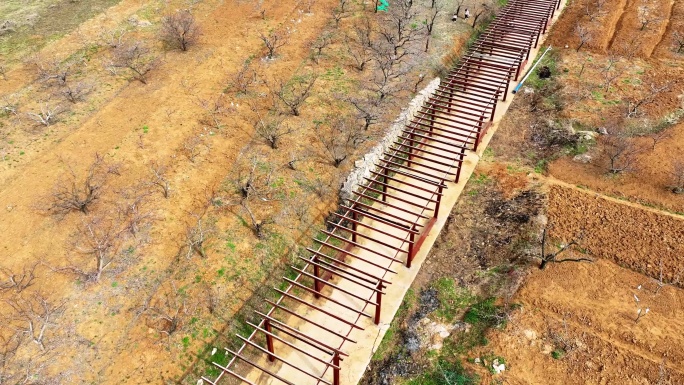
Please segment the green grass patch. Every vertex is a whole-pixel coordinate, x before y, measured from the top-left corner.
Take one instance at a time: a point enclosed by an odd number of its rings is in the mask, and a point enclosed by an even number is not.
[[[438,293],[438,299],[440,303],[440,307],[434,312],[438,317],[451,322],[459,315],[461,311],[473,303],[476,298],[466,289],[457,287],[453,279],[444,277],[439,279],[433,284]]]

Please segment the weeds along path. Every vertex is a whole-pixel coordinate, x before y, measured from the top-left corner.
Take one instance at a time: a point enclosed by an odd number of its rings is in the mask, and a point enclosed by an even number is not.
[[[354,197],[343,204],[321,232],[300,263],[293,266],[272,299],[265,299],[264,311],[257,311],[258,321],[250,324],[252,332],[249,336],[237,336],[245,343],[237,350],[226,349],[225,361],[213,362],[220,374],[214,378],[202,377],[203,382],[213,384],[239,382],[251,384],[266,384],[274,381],[292,385],[325,384],[336,385],[357,383],[409,287],[497,126],[497,122],[510,104],[509,90],[530,66],[530,61],[538,51],[539,41],[563,4],[556,0],[511,0],[502,10],[432,94],[425,94],[423,103],[365,179],[354,192]]]

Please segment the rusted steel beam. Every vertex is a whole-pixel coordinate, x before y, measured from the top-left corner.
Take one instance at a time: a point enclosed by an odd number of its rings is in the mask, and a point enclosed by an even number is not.
[[[331,317],[352,327],[358,329],[363,330],[365,329],[359,326],[354,322],[349,321],[342,318],[332,313],[325,310],[320,307],[310,303],[307,301],[276,288],[272,288],[277,292],[286,297],[302,304],[304,304],[326,315]]]
[[[333,263],[329,263],[320,259],[315,262],[300,256],[297,257],[309,264],[318,265],[320,269],[327,271],[334,275],[341,276],[342,273],[347,275],[346,279],[358,284],[363,287],[370,289],[378,284],[376,283],[381,281],[383,289],[386,284],[391,284],[391,282],[373,276],[363,272],[362,270],[354,268],[348,270],[356,271],[370,276],[376,278],[373,280],[369,279],[351,272],[334,264],[339,264],[347,269],[350,265],[331,257],[330,259],[334,261]],[[363,281],[364,282],[357,282],[356,279]],[[347,278],[351,277],[355,279]]]
[[[442,169],[426,165],[426,164],[413,161],[412,164],[419,167],[443,173],[446,175],[456,175],[452,173],[451,172],[442,170]],[[400,157],[399,156],[390,154],[385,152],[386,153],[382,154],[390,159],[395,159],[406,160],[406,158]],[[440,129],[436,127],[435,127],[435,129]],[[384,158],[382,159],[386,159],[388,158]]]
[[[272,306],[284,312],[296,317],[313,325],[329,333],[334,335],[339,338],[355,343],[355,341],[344,335],[340,333],[334,331],[307,318],[280,304],[279,304],[267,299],[263,299]],[[272,317],[262,313],[258,311],[254,311],[261,316],[269,319],[273,322],[280,322]],[[326,346],[321,343],[321,345],[331,350],[335,350],[331,346]],[[298,332],[303,334],[302,332],[296,331]],[[307,338],[311,338],[307,336]]]
[[[332,233],[325,230],[319,230],[323,233],[337,239],[359,248],[365,250],[382,257],[387,259],[399,262],[396,258],[384,254],[371,248],[365,246],[345,238]],[[393,274],[397,274],[398,273],[386,267],[379,265],[375,265],[369,261],[364,260],[363,258],[355,255],[347,254],[348,255],[364,261],[365,262],[384,269]],[[390,245],[384,245],[398,252],[407,252],[399,247],[397,247]],[[317,240],[314,237],[314,241],[333,248],[338,249],[333,246],[323,241]],[[348,229],[342,226],[334,224],[334,225],[342,230],[349,231]],[[375,241],[371,238],[367,238],[367,239]],[[349,252],[345,250],[346,253],[350,253]]]
[[[380,216],[382,213],[382,218],[388,220],[392,218],[391,220],[397,220],[402,221],[410,225],[416,224],[416,221],[414,220],[390,213],[385,212],[386,210],[367,204],[360,201],[355,201],[352,206],[360,206],[366,209],[365,211],[372,216]],[[402,191],[392,186],[388,185],[388,187],[398,191]],[[373,183],[382,185],[382,182],[375,182]],[[369,212],[368,210],[379,213],[375,214]],[[418,224],[418,226],[422,227],[422,224]]]
[[[289,385],[297,385],[283,378],[265,368],[264,368],[235,352],[227,348],[225,348],[226,351],[233,355],[237,358],[251,366],[252,366],[269,375]],[[215,362],[214,365],[219,366]]]
[[[323,284],[335,289],[350,296],[366,303],[375,305],[376,303],[362,297],[357,294],[351,292],[341,288],[340,286],[332,283],[324,279]],[[310,278],[314,278],[314,275],[303,270],[297,268],[293,266],[289,266],[294,270]],[[376,289],[371,289],[374,290]]]
[[[404,147],[409,147],[413,150],[437,157],[447,160],[461,164],[464,160],[461,158],[456,158],[433,152],[429,151],[422,147],[412,146],[409,144],[404,144],[397,142],[393,142],[393,145]],[[448,151],[444,151],[451,155],[454,152]],[[453,167],[460,167],[457,165],[453,165]],[[390,147],[394,149],[396,147]],[[434,194],[431,190],[430,192]],[[416,154],[413,155],[416,156]]]
[[[370,314],[366,313],[361,310],[356,309],[350,306],[328,296],[320,293],[317,294],[321,297],[346,309],[368,318],[373,318]],[[316,293],[314,289],[310,288],[307,286],[286,277],[281,277],[286,281],[295,286],[301,289],[309,292],[312,294]]]

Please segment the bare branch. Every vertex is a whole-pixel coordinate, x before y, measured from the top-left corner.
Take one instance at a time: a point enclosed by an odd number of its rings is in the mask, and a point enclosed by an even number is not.
[[[200,29],[189,9],[184,10],[179,10],[175,13],[162,18],[160,33],[160,38],[164,44],[172,48],[179,49],[186,52],[190,46],[196,43],[201,33]]]

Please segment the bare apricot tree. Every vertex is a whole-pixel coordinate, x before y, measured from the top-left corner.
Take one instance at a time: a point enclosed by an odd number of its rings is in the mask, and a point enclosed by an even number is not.
[[[75,104],[85,99],[86,95],[90,93],[94,88],[92,84],[86,81],[82,81],[74,84],[69,83],[64,85],[59,92],[60,95],[69,102]]]
[[[422,28],[417,21],[417,12],[412,1],[399,1],[390,8],[383,18],[378,27],[378,32],[386,44],[390,46],[395,57],[407,53],[411,43],[418,40],[422,35]]]
[[[338,0],[338,4],[331,12],[334,21],[336,26],[338,26],[340,21],[344,18],[348,17],[351,12],[349,8],[350,4],[350,0]]]
[[[607,160],[607,171],[612,174],[617,174],[634,171],[640,154],[642,153],[642,149],[637,146],[623,131],[616,129],[601,138],[601,150]]]
[[[187,51],[191,45],[196,43],[201,33],[200,27],[197,24],[193,15],[188,9],[183,9],[162,18],[160,30],[160,38],[163,43],[169,47],[183,51]]]
[[[115,261],[122,256],[121,250],[124,243],[124,237],[125,229],[123,224],[117,219],[108,218],[104,216],[93,216],[95,217],[82,218],[81,223],[78,227],[72,241],[73,250],[79,254],[84,255],[94,263],[94,267],[85,269],[74,265],[56,269],[56,271],[64,271],[74,273],[81,276],[87,281],[91,281],[98,282],[106,269]]]
[[[27,265],[23,266],[21,273],[13,271],[7,268],[0,268],[0,276],[5,276],[1,282],[0,280],[0,292],[8,290],[13,290],[18,294],[35,283],[33,282],[36,277],[35,270],[39,263],[35,263],[32,265]]]
[[[427,15],[424,23],[426,28],[426,35],[425,52],[428,52],[431,38],[433,33],[434,25],[436,21],[439,16],[443,11],[444,7],[444,3],[440,1],[433,0],[430,8]]]
[[[358,92],[356,96],[341,96],[340,99],[345,101],[352,105],[356,111],[358,118],[363,121],[363,129],[368,130],[371,126],[381,121],[384,104],[382,100],[370,94],[362,92]]]
[[[672,34],[672,48],[675,53],[678,54],[684,53],[684,32],[675,30]]]
[[[151,197],[152,191],[146,188],[145,183],[135,187],[125,189],[118,191],[118,198],[116,202],[116,207],[120,222],[122,225],[122,230],[129,232],[131,236],[136,237],[140,231],[148,227],[154,222],[159,220],[154,210],[150,207],[151,203]]]
[[[108,66],[112,72],[116,74],[118,69],[123,69],[128,70],[132,75],[132,79],[147,85],[147,78],[150,72],[155,68],[158,63],[157,59],[153,56],[150,49],[140,41],[125,43],[118,46],[113,53],[112,59]]]
[[[127,30],[120,28],[113,28],[111,29],[103,28],[98,36],[100,44],[108,47],[114,49],[121,45],[124,41],[124,37],[127,33]]]
[[[660,19],[654,12],[654,11],[651,7],[647,5],[637,7],[637,15],[640,26],[640,31],[644,31],[651,25],[659,21]]]
[[[289,30],[281,27],[280,28],[274,29],[269,30],[267,34],[260,32],[259,36],[267,50],[267,58],[272,60],[280,48],[281,48],[287,44],[289,40]]]
[[[246,95],[253,85],[255,85],[258,81],[258,71],[255,67],[259,62],[255,63],[252,57],[245,59],[245,60],[239,70],[234,74],[230,76],[228,87],[234,92],[238,94]]]
[[[52,192],[47,198],[48,202],[47,211],[53,214],[60,215],[64,215],[72,211],[79,211],[87,215],[91,205],[99,199],[107,182],[112,175],[119,175],[119,164],[108,164],[102,155],[95,154],[95,159],[88,168],[82,178],[79,178],[70,165],[68,173],[59,180],[55,185]]]
[[[334,39],[334,35],[332,31],[324,31],[324,32],[308,44],[311,51],[311,59],[314,63],[318,64],[320,59],[323,55],[323,50],[327,48],[331,44],[332,44]]]
[[[577,25],[574,31],[575,35],[578,39],[579,43],[576,49],[578,53],[582,47],[593,40],[593,33],[589,29],[589,28],[583,25]]]
[[[290,114],[298,117],[300,113],[300,109],[310,96],[318,76],[312,72],[307,74],[296,74],[287,81],[279,80],[276,85],[270,87],[273,97],[283,104]]]
[[[255,134],[267,142],[272,149],[278,149],[281,139],[286,136],[290,135],[297,131],[296,129],[286,122],[284,117],[272,111],[265,113],[261,113],[257,110],[253,110],[256,116],[254,123]]]
[[[59,120],[59,115],[63,113],[66,110],[59,104],[52,104],[49,102],[45,102],[40,104],[40,110],[35,112],[28,112],[27,115],[29,118],[40,125],[47,127],[55,123]]]
[[[626,106],[627,108],[626,117],[635,117],[641,115],[641,108],[654,102],[659,95],[669,90],[672,84],[668,82],[661,85],[657,85],[653,83],[650,84],[648,89],[644,89],[640,92],[628,99],[626,99]]]
[[[671,185],[667,187],[675,194],[684,194],[684,160],[678,160],[673,163],[672,167],[672,171],[670,172],[671,178]]]
[[[150,172],[150,178],[147,184],[161,189],[163,194],[164,198],[169,198],[170,194],[170,184],[167,175],[167,167],[155,161],[154,161],[149,164]]]
[[[344,116],[328,116],[326,120],[316,124],[317,137],[323,147],[325,155],[337,169],[354,151],[369,138],[365,135],[363,127],[359,126],[354,120]]]
[[[196,254],[203,258],[207,256],[206,251],[208,244],[215,235],[217,231],[215,220],[209,218],[205,218],[205,212],[199,213],[190,213],[192,218],[186,229],[186,257],[189,259]]]
[[[548,263],[578,262],[593,262],[593,260],[589,258],[582,257],[578,258],[568,258],[558,259],[558,256],[579,243],[575,240],[573,240],[567,244],[561,246],[557,251],[550,253],[546,253],[547,232],[547,228],[545,227],[542,232],[541,245],[541,252],[540,256],[541,262],[538,269],[544,269]]]
[[[42,294],[38,293],[30,295],[17,295],[5,300],[8,307],[12,309],[12,314],[5,321],[9,327],[15,330],[23,336],[39,346],[42,351],[46,350],[45,344],[48,331],[56,326],[55,322],[63,312],[65,304],[64,302],[55,304]]]

